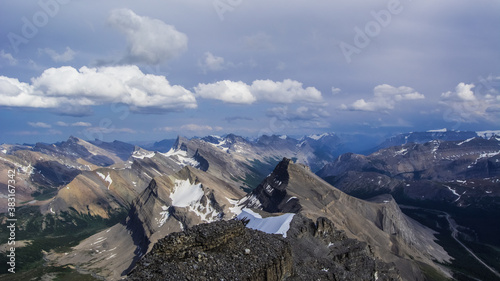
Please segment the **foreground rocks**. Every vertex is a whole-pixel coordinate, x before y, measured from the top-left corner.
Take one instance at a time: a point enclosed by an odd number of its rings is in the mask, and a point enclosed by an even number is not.
[[[367,244],[346,237],[344,232],[336,230],[332,222],[325,218],[319,218],[316,222],[297,214],[292,221],[287,239],[280,235],[270,234],[246,228],[244,221],[232,220],[198,225],[184,231],[171,234],[160,240],[154,245],[152,250],[139,261],[136,267],[129,275],[127,280],[323,280],[402,280],[393,264],[388,264],[376,259]]]
[[[288,242],[279,235],[272,235],[246,228],[242,221],[232,220],[198,225],[183,232],[174,233],[158,241],[153,248],[137,265],[129,276],[128,280],[257,280],[282,280],[291,275],[293,264],[291,253],[291,248]]]

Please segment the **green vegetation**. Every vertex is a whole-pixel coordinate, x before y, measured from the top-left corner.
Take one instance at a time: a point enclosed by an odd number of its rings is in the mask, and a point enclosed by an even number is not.
[[[452,279],[450,279],[445,276],[440,272],[434,268],[424,263],[418,262],[418,265],[419,267],[422,271],[427,281],[449,281]]]
[[[31,240],[31,243],[23,247],[16,247],[16,276],[20,273],[26,274],[30,276],[42,276],[37,274],[53,273],[59,276],[64,276],[68,274],[68,271],[73,269],[51,268],[44,268],[43,251],[48,252],[52,250],[59,252],[65,252],[70,250],[70,247],[76,246],[79,242],[88,237],[123,220],[126,216],[126,211],[122,210],[115,212],[110,219],[105,219],[88,215],[80,214],[73,210],[55,215],[55,214],[42,215],[39,211],[38,207],[30,206],[26,206],[18,209],[16,214],[17,218],[16,241],[25,240]],[[0,227],[0,237],[1,241],[6,241],[9,234],[5,224]],[[0,255],[0,264],[5,265],[7,261],[6,255]],[[92,280],[82,275],[80,280]],[[29,278],[18,280],[31,280]]]
[[[43,188],[45,189],[40,189],[31,194],[34,198],[35,200],[42,201],[50,199],[57,195],[58,189],[56,188]]]

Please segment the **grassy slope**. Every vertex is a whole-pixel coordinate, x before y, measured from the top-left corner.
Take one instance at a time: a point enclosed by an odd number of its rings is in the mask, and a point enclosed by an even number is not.
[[[39,277],[45,274],[53,274],[62,278],[58,280],[69,280],[63,276],[71,276],[70,280],[93,280],[92,276],[77,274],[74,269],[58,267],[48,267],[44,266],[43,251],[47,252],[53,250],[59,252],[69,251],[70,247],[75,246],[84,239],[100,231],[117,223],[125,218],[126,212],[123,210],[115,213],[111,219],[105,220],[99,217],[95,217],[79,214],[73,211],[63,212],[57,216],[50,214],[43,216],[39,211],[37,207],[27,206],[17,209],[18,228],[16,230],[16,240],[31,240],[32,242],[26,246],[16,248],[16,274],[12,274],[0,275],[0,280],[31,280],[31,278]],[[7,257],[4,255],[0,255],[0,274],[7,273]],[[5,225],[0,226],[0,241],[7,241],[8,231]],[[15,277],[20,279],[11,279]]]

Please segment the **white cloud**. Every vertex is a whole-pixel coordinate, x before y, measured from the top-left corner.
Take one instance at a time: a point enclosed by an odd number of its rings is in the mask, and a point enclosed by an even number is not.
[[[123,66],[92,68],[84,67],[77,69],[65,65],[65,67],[47,69],[38,77],[32,78],[31,84],[20,82],[16,79],[0,76],[0,106],[30,107],[41,108],[59,108],[68,106],[81,107],[114,103],[121,103],[129,105],[132,111],[149,113],[153,110],[162,112],[179,110],[187,108],[197,108],[195,97],[192,93],[181,86],[171,85],[164,76],[145,74],[136,66]]]
[[[225,68],[224,58],[217,56],[216,56],[209,52],[205,52],[204,57],[202,62],[200,62],[200,66],[205,73],[208,70],[213,71],[217,71],[221,70]]]
[[[414,100],[425,99],[424,95],[419,93],[413,89],[409,87],[403,86],[399,87],[395,87],[387,84],[382,84],[384,85],[379,85],[374,88],[374,97],[370,100],[361,99],[357,100],[349,106],[343,105],[342,104],[341,109],[345,109],[359,111],[381,111],[390,110],[394,109],[396,103],[405,100]]]
[[[248,85],[241,81],[235,82],[227,80],[224,80],[209,84],[199,84],[194,88],[197,95],[203,98],[210,99],[214,99],[219,100],[230,103],[251,104],[256,101],[256,97],[252,94]]]
[[[44,53],[50,56],[53,61],[56,62],[67,62],[73,60],[76,53],[76,52],[71,49],[70,47],[66,47],[66,49],[64,53],[60,54],[50,48],[40,49],[39,50],[40,53]]]
[[[488,77],[488,80],[481,81],[477,86],[473,84],[460,83],[456,86],[454,91],[449,91],[442,94],[440,104],[444,106],[446,109],[444,116],[445,121],[469,123],[473,123],[486,120],[496,122],[500,121],[498,113],[500,110],[500,96],[496,87],[500,84],[498,78]]]
[[[204,98],[221,100],[229,103],[252,104],[258,100],[267,101],[274,103],[312,102],[322,102],[322,93],[313,87],[304,88],[300,82],[294,80],[286,79],[283,82],[267,80],[256,80],[250,85],[240,81],[236,82],[225,80],[210,84],[199,84],[195,89],[196,94]]]
[[[471,90],[476,86],[473,84],[466,84],[462,82],[457,85],[454,92],[449,91],[445,93],[442,94],[442,97],[446,99],[457,99],[463,101],[472,101],[476,100],[476,96],[475,96],[473,91]]]
[[[76,123],[72,123],[71,126],[78,127],[88,127],[92,126],[92,124],[88,122],[74,122]]]
[[[69,124],[65,122],[61,121],[60,121],[56,122],[57,127],[58,126],[65,127],[69,126]]]
[[[9,65],[15,65],[17,64],[17,60],[11,55],[13,54],[7,53],[2,49],[1,51],[0,49],[0,58],[7,61]]]
[[[118,29],[125,34],[128,44],[128,53],[124,60],[127,63],[135,63],[156,64],[177,57],[187,49],[188,38],[184,33],[177,31],[174,26],[166,24],[160,20],[138,15],[129,9],[116,9],[111,12],[108,20],[110,24]]]
[[[269,80],[257,80],[253,82],[251,88],[253,93],[260,99],[278,103],[291,103],[300,101],[307,102],[318,102],[322,101],[321,92],[316,89],[317,88],[311,87],[303,88],[302,83],[294,80],[286,79],[282,82],[276,82]]]
[[[43,122],[28,122],[28,125],[32,126],[30,127],[41,128],[51,128],[51,125]]]
[[[340,88],[332,87],[331,90],[333,95],[336,95],[340,93],[341,91],[341,89]]]

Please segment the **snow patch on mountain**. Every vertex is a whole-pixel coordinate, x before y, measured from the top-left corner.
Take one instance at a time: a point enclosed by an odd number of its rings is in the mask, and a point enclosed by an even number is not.
[[[156,153],[154,152],[139,150],[133,152],[132,157],[138,159],[150,158],[154,157]]]
[[[104,181],[109,183],[107,188],[109,189],[109,188],[113,181],[110,176],[109,171],[106,177],[104,174],[103,174],[99,172],[96,172],[99,177],[101,177]]]
[[[1,157],[0,156],[0,160],[10,163],[17,167],[17,169],[21,171],[25,174],[34,174],[36,169],[31,165],[31,163],[26,166],[9,159]]]
[[[182,167],[186,166],[190,166],[195,167],[200,165],[200,163],[191,157],[188,157],[186,151],[178,149],[177,150],[172,148],[166,153],[160,153],[163,155],[170,158],[178,163]]]
[[[227,144],[227,139],[225,139],[218,137],[218,141],[220,141],[216,144],[217,143],[207,142],[213,146],[218,148],[225,152],[227,152],[229,148],[223,146]],[[212,137],[214,137],[213,135]]]
[[[307,136],[309,138],[317,141],[318,140],[322,138],[331,135],[328,133],[324,133],[320,135],[316,134]]]
[[[266,233],[273,234],[281,234],[285,239],[288,230],[289,230],[291,222],[295,214],[289,213],[274,217],[261,218],[262,216],[248,208],[246,208],[236,217],[239,219],[245,219],[250,220],[246,226],[247,227],[253,229],[262,231]]]
[[[169,217],[170,215],[169,211],[167,206],[164,205],[160,208],[162,208],[162,212],[158,213],[160,214],[160,218],[159,219],[155,218],[158,224],[158,228],[159,227],[163,226]]]
[[[176,180],[174,190],[170,195],[172,201],[172,205],[178,207],[187,207],[191,204],[200,201],[200,200],[204,194],[202,187],[201,189],[201,184],[192,184],[187,180]]]
[[[483,158],[488,158],[493,157],[499,155],[500,155],[500,151],[496,151],[498,152],[492,152],[488,153],[484,152],[480,154],[476,160],[468,166],[468,168],[472,168],[475,164],[476,165],[479,160]]]
[[[241,203],[242,203],[242,200],[236,200],[228,198],[225,199],[227,199],[229,203],[233,205],[233,207],[229,207],[229,211],[237,216],[238,215],[242,212],[242,209],[243,207]],[[245,199],[244,197],[243,199]]]
[[[395,152],[395,155],[406,155],[408,153],[408,149],[407,148],[403,148],[400,150]]]
[[[480,137],[487,139],[488,139],[494,136],[500,136],[500,130],[487,130],[485,131],[477,131],[476,134]]]
[[[475,137],[471,138],[470,138],[457,144],[459,146],[463,145],[463,144],[471,141],[476,138],[473,138]]]
[[[196,215],[200,217],[202,221],[209,223],[212,222],[217,221],[220,216],[220,213],[216,211],[216,209],[211,205],[209,200],[206,200],[206,204],[202,205],[200,201],[197,201],[189,206],[190,211],[194,212]]]

